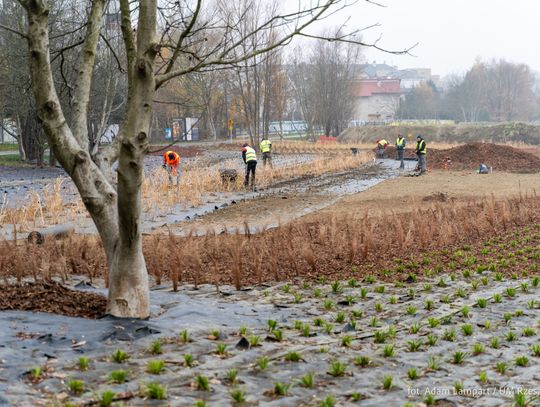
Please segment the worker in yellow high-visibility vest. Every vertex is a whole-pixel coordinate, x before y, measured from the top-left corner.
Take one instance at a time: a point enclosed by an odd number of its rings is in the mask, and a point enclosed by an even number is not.
[[[406,141],[401,133],[399,133],[395,143],[397,152],[398,154],[398,160],[400,160],[400,169],[404,169],[404,150],[406,145]]]
[[[267,136],[263,136],[263,138],[261,142],[260,143],[260,150],[262,154],[263,164],[263,169],[266,165],[267,161],[272,169],[272,159],[271,152],[272,144],[270,140],[269,141]]]
[[[425,174],[426,170],[426,154],[427,150],[426,143],[422,136],[417,134],[417,138],[416,153],[418,157],[418,163],[419,175]]]
[[[246,143],[242,145],[242,158],[246,166],[246,171],[244,183],[244,187],[248,187],[250,183],[250,174],[251,176],[251,189],[256,192],[255,177],[255,173],[257,164],[257,160],[256,151]]]

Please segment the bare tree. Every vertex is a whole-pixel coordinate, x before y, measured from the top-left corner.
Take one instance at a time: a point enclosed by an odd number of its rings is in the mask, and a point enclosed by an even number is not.
[[[37,111],[53,152],[78,189],[83,201],[97,228],[105,250],[109,267],[109,295],[107,311],[114,316],[144,318],[149,317],[149,299],[148,278],[142,250],[141,221],[141,190],[144,157],[147,151],[155,91],[174,78],[219,67],[235,65],[288,44],[293,37],[303,34],[310,25],[346,4],[343,0],[312,1],[308,7],[291,12],[273,15],[246,31],[239,30],[241,17],[228,13],[225,0],[212,12],[203,13],[203,1],[161,0],[120,0],[121,22],[128,90],[125,112],[116,141],[112,146],[102,149],[93,158],[88,151],[89,138],[87,113],[90,101],[91,87],[106,0],[92,0],[86,19],[81,44],[82,49],[74,75],[76,79],[72,91],[71,117],[67,118],[56,87],[51,59],[49,24],[50,7],[48,0],[16,0],[26,9],[27,29],[18,33],[28,40],[30,70]],[[251,49],[242,46],[255,37],[278,27],[280,33]],[[211,37],[221,39],[210,49],[203,45],[210,36],[204,34],[210,31],[221,34]],[[113,183],[110,171],[112,163],[118,159],[117,184]]]

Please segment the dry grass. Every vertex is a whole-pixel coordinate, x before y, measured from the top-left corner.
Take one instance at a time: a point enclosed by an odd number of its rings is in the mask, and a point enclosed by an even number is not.
[[[394,253],[401,254],[403,260],[418,263],[424,254],[436,249],[456,247],[465,243],[478,243],[498,235],[503,235],[526,225],[536,225],[540,219],[540,200],[536,197],[518,197],[504,200],[484,199],[461,207],[450,203],[438,203],[410,213],[370,217],[360,211],[339,217],[328,215],[309,221],[300,220],[259,234],[208,234],[203,237],[152,236],[145,238],[145,256],[150,274],[156,282],[172,281],[175,288],[184,283],[232,284],[238,288],[251,284],[259,284],[263,282],[302,279],[315,279],[322,275],[332,278],[358,277],[367,274],[376,274],[387,268],[393,268]],[[105,257],[97,237],[72,236],[65,240],[48,239],[42,246],[25,243],[1,242],[0,247],[0,268],[3,279],[48,279],[55,277],[65,281],[70,274],[87,275],[90,279],[108,277]],[[422,265],[418,264],[409,271],[422,271]],[[401,277],[392,272],[387,278],[395,279]]]

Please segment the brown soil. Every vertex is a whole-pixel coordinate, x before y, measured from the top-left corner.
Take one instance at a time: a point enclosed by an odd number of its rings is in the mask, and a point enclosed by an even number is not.
[[[182,146],[174,145],[172,146],[150,146],[148,155],[153,156],[161,156],[167,151],[172,150],[178,153],[181,158],[197,157],[195,156],[203,155],[205,150],[203,148],[195,146]]]
[[[71,290],[55,282],[37,282],[33,283],[8,285],[1,285],[0,289],[2,293],[0,297],[0,310],[20,310],[38,312],[44,312],[58,314],[75,317],[81,317],[95,319],[102,317],[105,313],[106,307],[106,298],[101,295],[79,291]]]
[[[540,157],[521,149],[511,147],[511,146],[477,142],[462,145],[448,149],[429,149],[428,143],[427,165],[429,170],[438,169],[444,169],[447,167],[451,170],[474,170],[478,169],[480,164],[483,163],[493,168],[493,171],[500,172],[534,173],[540,171]],[[395,147],[389,147],[387,150],[388,157],[396,157],[396,152]],[[415,157],[415,152],[411,149],[407,149],[404,157],[411,158]]]

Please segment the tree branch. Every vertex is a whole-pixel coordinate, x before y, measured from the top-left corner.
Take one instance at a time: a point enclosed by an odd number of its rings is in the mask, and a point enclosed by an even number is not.
[[[23,38],[28,39],[27,34],[24,33],[13,28],[7,26],[3,24],[0,24],[0,29],[3,29],[10,32],[18,35]]]
[[[174,65],[182,49],[183,42],[192,30],[197,20],[201,8],[202,0],[197,0],[197,4],[191,20],[185,30],[181,33],[176,45],[176,47],[166,69],[165,73],[169,73],[174,67]]]
[[[72,100],[72,120],[71,129],[81,148],[88,149],[88,105],[90,97],[90,91],[95,63],[97,45],[99,41],[102,19],[105,4],[105,0],[93,0],[90,12],[88,19],[87,28],[82,54],[77,71],[78,74],[75,82]]]

